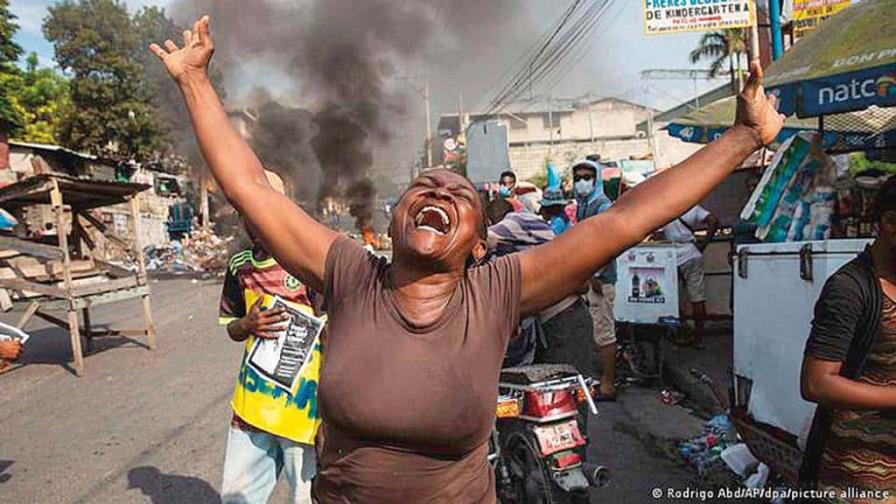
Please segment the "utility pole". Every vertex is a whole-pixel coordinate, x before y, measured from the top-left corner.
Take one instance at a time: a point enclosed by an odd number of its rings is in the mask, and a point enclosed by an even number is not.
[[[425,120],[426,124],[425,139],[426,158],[427,162],[427,168],[431,168],[433,166],[432,159],[432,148],[431,123],[430,94],[428,80],[425,80],[423,88],[423,95],[425,111]]]
[[[769,0],[768,3],[769,7],[768,11],[770,24],[772,51],[772,59],[775,60],[779,59],[783,53],[783,42],[781,28],[781,6],[778,0]]]
[[[760,59],[759,33],[758,32],[758,11],[759,13],[758,1],[753,0],[754,16],[753,23],[749,28],[749,35],[748,58],[749,62],[755,59]],[[744,85],[741,81],[740,86]],[[737,92],[741,92],[739,88]]]
[[[590,134],[591,149],[593,150],[594,148],[595,137],[592,119],[592,114],[591,107],[593,100],[591,91],[589,91],[586,98],[587,102],[586,105],[588,112],[588,118]]]
[[[465,133],[465,124],[463,112],[463,98],[461,93],[458,93],[457,96],[458,120],[458,136],[459,136]]]
[[[655,142],[654,131],[654,124],[653,120],[654,118],[653,110],[649,110],[647,118],[648,136],[648,146],[651,157],[654,162],[655,168],[658,162],[657,157],[657,151]]]
[[[549,150],[552,154],[553,150],[554,139],[553,128],[553,100],[551,96],[548,96],[547,99],[548,105],[549,127],[549,142],[550,148]]]
[[[432,167],[432,152],[431,120],[430,97],[428,79],[416,76],[400,76],[399,80],[407,81],[416,92],[421,93],[424,101],[425,127],[424,143],[425,150],[426,168]],[[419,83],[422,79],[424,85],[420,86]]]

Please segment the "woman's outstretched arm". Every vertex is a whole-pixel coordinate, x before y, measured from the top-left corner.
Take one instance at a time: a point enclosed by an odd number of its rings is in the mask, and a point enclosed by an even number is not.
[[[194,24],[194,30],[183,32],[184,46],[179,48],[172,40],[165,41],[164,48],[156,44],[151,44],[150,49],[164,64],[169,73],[181,89],[202,153],[214,177],[231,203],[257,232],[263,244],[286,269],[299,277],[314,289],[322,290],[326,255],[337,234],[305,213],[296,203],[274,190],[267,181],[262,164],[250,147],[232,125],[216,92],[209,81],[207,69],[214,50],[209,28],[209,17],[205,16]]]
[[[774,140],[783,125],[783,117],[776,112],[774,97],[767,99],[762,86],[762,68],[755,60],[751,65],[751,76],[738,99],[737,119],[734,126],[719,138],[676,166],[660,173],[629,191],[607,212],[585,220],[550,242],[523,252],[520,258],[522,270],[522,312],[527,314],[536,312],[571,294],[599,268],[628,248],[640,242],[650,233],[681,215],[700,201],[754,151]]]

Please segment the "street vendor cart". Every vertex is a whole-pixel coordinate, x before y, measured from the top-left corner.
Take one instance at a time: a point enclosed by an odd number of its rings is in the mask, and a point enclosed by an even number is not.
[[[870,156],[890,156],[896,149],[896,65],[896,24],[891,23],[893,0],[865,0],[836,13],[765,70],[765,89],[779,98],[779,110],[789,118],[775,143],[781,146],[740,218],[754,227],[760,243],[739,245],[734,256],[734,352],[731,414],[738,431],[753,455],[786,480],[797,483],[803,447],[816,406],[803,400],[800,394],[801,363],[816,300],[827,278],[864,249],[873,228],[867,214],[875,187],[886,175],[879,173],[858,178],[848,163],[838,163],[831,155],[862,152]],[[695,110],[668,127],[670,133],[688,142],[709,142],[724,131],[735,116],[735,99],[729,98]],[[864,92],[851,93],[858,85]]]
[[[0,189],[0,206],[14,213],[22,214],[26,208],[47,204],[51,208],[56,231],[40,240],[0,235],[0,288],[12,294],[12,302],[26,306],[16,326],[23,328],[35,316],[65,329],[70,333],[73,371],[80,376],[84,371],[81,337],[85,337],[87,349],[91,350],[93,338],[100,336],[144,336],[148,350],[156,346],[150,303],[150,294],[140,240],[139,193],[148,189],[148,185],[84,179],[54,173],[32,176]],[[143,327],[136,330],[93,330],[89,311],[96,306],[126,300],[141,300],[144,317]],[[120,236],[95,213],[97,209],[114,205],[128,205],[132,226],[131,239]],[[118,247],[136,263],[136,272],[106,262],[96,242],[99,238]],[[54,316],[51,312],[64,312],[65,318]],[[79,311],[84,325],[79,327]]]

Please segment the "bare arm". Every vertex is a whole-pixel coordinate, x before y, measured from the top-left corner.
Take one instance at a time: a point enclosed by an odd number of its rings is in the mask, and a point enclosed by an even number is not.
[[[713,214],[709,214],[705,220],[706,230],[706,237],[704,242],[698,244],[699,249],[702,251],[706,249],[712,241],[712,240],[716,235],[720,226],[720,222],[718,218]]]
[[[751,64],[751,77],[738,101],[738,118],[735,125],[721,137],[676,166],[652,177],[626,193],[607,212],[583,221],[569,231],[548,243],[523,252],[520,257],[522,272],[522,314],[535,313],[570,294],[599,268],[628,248],[640,242],[650,233],[684,213],[702,199],[753,152],[776,137],[784,121],[774,108],[775,99],[766,99],[761,83],[762,71],[757,61]],[[551,265],[551,275],[544,275],[543,265]]]
[[[801,391],[803,399],[825,406],[856,409],[896,409],[896,387],[878,386],[852,380],[840,375],[842,362],[828,361],[811,357],[805,357],[803,364],[801,379]]]
[[[262,164],[250,147],[232,125],[217,94],[208,79],[207,68],[213,52],[213,46],[209,30],[209,19],[207,15],[194,25],[194,32],[184,32],[184,47],[179,48],[171,40],[165,41],[165,49],[153,43],[150,50],[159,57],[181,89],[202,153],[213,175],[230,202],[258,233],[263,244],[285,268],[316,290],[322,290],[326,255],[337,234],[305,213],[296,203],[273,189],[267,181]]]

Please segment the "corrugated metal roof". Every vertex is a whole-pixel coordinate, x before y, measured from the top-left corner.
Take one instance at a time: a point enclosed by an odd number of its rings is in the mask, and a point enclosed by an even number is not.
[[[141,184],[107,181],[100,181],[92,179],[80,178],[55,173],[37,175],[23,179],[13,184],[0,188],[0,204],[7,208],[12,208],[40,204],[49,204],[54,179],[59,186],[65,204],[80,208],[94,208],[122,203],[126,201],[132,196],[151,187],[146,184]]]

